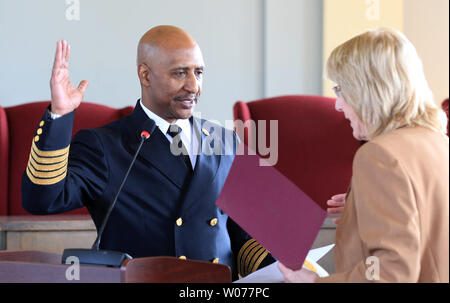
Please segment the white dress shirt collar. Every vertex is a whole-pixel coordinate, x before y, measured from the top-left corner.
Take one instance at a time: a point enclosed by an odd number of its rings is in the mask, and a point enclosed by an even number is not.
[[[144,105],[140,99],[140,104],[142,108],[149,118],[150,118],[155,121],[155,123],[159,128],[164,135],[166,135],[168,130],[170,126],[170,123],[165,120],[154,113],[146,107]],[[190,143],[191,139],[191,124],[189,120],[190,119],[178,119],[172,124],[177,124],[182,130],[182,134],[186,137],[181,139],[187,139],[188,143]]]
[[[174,123],[178,125],[182,130],[181,134],[181,139],[183,143],[187,148],[191,162],[194,169],[197,158],[197,152],[199,144],[199,140],[195,140],[196,137],[193,133],[193,126],[188,119],[177,119]],[[155,121],[155,123],[161,131],[169,141],[171,143],[173,139],[167,132],[171,124],[165,120],[154,113],[143,105],[142,100],[140,100],[140,104],[142,108],[149,118]],[[194,141],[190,139],[194,138]]]

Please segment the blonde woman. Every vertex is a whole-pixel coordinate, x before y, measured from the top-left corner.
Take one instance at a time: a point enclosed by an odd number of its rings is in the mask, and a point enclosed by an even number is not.
[[[287,282],[366,282],[371,281],[394,282],[449,282],[449,141],[446,135],[446,116],[436,105],[424,75],[422,64],[414,47],[403,34],[388,28],[364,32],[334,49],[327,62],[327,77],[338,85],[334,89],[337,95],[336,110],[342,111],[351,124],[354,138],[369,140],[356,153],[353,164],[353,175],[341,219],[337,228],[335,254],[336,273],[326,278],[319,278],[314,273],[304,270],[293,271],[280,264],[280,268]]]

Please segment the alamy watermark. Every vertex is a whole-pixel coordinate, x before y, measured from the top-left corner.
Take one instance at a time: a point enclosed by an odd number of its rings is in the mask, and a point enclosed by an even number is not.
[[[65,0],[66,7],[65,16],[66,20],[71,21],[79,21],[80,19],[80,0]]]
[[[261,120],[257,121],[251,120],[244,121],[240,120],[226,120],[224,128],[218,121],[212,120],[208,120],[201,125],[201,129],[196,129],[195,133],[198,139],[204,133],[203,140],[199,140],[200,144],[198,150],[190,152],[196,156],[200,154],[208,155],[234,155],[238,156],[247,154],[250,155],[261,155],[260,166],[274,166],[278,161],[278,120]],[[181,133],[173,137],[170,149],[173,155],[187,154],[187,150],[183,148],[181,142]],[[246,144],[247,149],[243,143],[245,138],[247,139]],[[228,131],[222,131],[225,127]],[[195,117],[199,118],[198,113]],[[234,134],[231,129],[235,130]]]
[[[80,262],[78,257],[74,256],[70,256],[68,257],[67,257],[65,262],[68,266],[69,264],[72,266],[70,266],[66,269],[65,276],[67,280],[71,281],[75,280],[79,281],[80,279]]]
[[[379,281],[380,279],[380,261],[378,257],[374,256],[370,256],[366,259],[365,263],[368,267],[366,268],[365,275],[366,279],[370,281]]]
[[[366,3],[368,6],[366,10],[366,14],[365,15],[367,20],[372,21],[379,21],[380,19],[380,0],[366,0]]]

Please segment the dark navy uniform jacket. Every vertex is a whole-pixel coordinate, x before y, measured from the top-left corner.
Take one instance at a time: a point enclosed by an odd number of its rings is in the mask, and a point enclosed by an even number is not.
[[[235,156],[229,150],[235,150],[235,133],[218,126],[210,128],[211,124],[202,119],[191,118],[195,132],[201,139],[200,144],[202,151],[198,156],[194,171],[190,173],[183,160],[170,152],[170,143],[158,127],[144,143],[108,221],[99,248],[126,252],[134,258],[148,256],[170,256],[207,261],[229,265],[235,278],[238,271],[242,276],[274,261],[270,254],[246,233],[215,205]],[[22,202],[25,209],[34,214],[55,214],[86,206],[98,230],[116,193],[139,144],[141,131],[151,129],[155,122],[146,115],[138,102],[132,114],[103,127],[79,131],[71,141],[74,112],[53,120],[47,110],[40,123],[33,141],[28,165],[22,179]],[[229,154],[219,154],[217,150],[225,151],[227,145]]]

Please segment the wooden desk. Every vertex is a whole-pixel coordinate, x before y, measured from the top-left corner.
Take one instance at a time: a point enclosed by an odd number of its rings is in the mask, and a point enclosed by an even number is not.
[[[37,250],[51,252],[62,253],[65,248],[90,248],[96,237],[96,231],[95,226],[89,215],[47,215],[45,216],[0,216],[0,250]]]
[[[0,216],[0,250],[37,250],[51,252],[62,253],[65,248],[90,248],[95,240],[96,236],[96,231],[95,226],[89,215],[68,216],[66,215],[48,215],[46,216]],[[312,247],[315,248],[335,243],[335,236],[336,226],[330,219],[326,219]],[[334,254],[332,250],[322,259],[318,263],[326,270],[330,273],[335,273]]]

